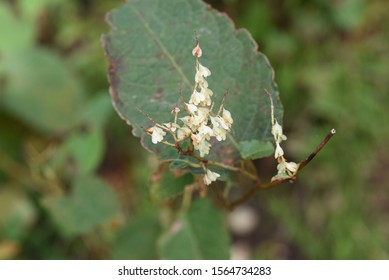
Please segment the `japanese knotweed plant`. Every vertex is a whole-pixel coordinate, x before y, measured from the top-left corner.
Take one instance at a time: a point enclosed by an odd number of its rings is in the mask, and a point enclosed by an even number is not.
[[[194,174],[196,179],[185,184],[168,197],[173,197],[183,191],[185,185],[189,184],[202,190],[216,181],[223,181],[227,185],[240,185],[243,177],[247,177],[253,186],[239,198],[231,202],[228,201],[228,191],[221,195],[226,206],[231,208],[249,198],[256,190],[271,187],[286,181],[294,180],[296,176],[334,134],[335,130],[331,131],[315,151],[305,160],[299,163],[287,162],[280,142],[286,140],[282,127],[282,108],[277,87],[274,81],[274,72],[266,57],[257,50],[257,46],[247,31],[237,30],[226,16],[215,11],[199,0],[168,0],[164,1],[142,0],[131,0],[108,15],[107,20],[111,26],[111,31],[102,38],[109,64],[110,93],[115,110],[133,129],[133,135],[140,137],[144,148],[157,154],[161,160],[170,162],[170,170],[181,170],[180,174]],[[252,161],[273,155],[278,163],[276,175],[266,184],[262,181]],[[197,43],[193,49],[194,35]]]

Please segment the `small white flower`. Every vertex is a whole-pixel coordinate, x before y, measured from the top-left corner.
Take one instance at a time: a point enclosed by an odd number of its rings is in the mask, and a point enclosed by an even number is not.
[[[290,171],[293,175],[294,174],[298,171],[299,164],[298,164],[294,162],[286,162],[286,169]]]
[[[276,120],[275,123],[272,128],[272,133],[277,143],[281,143],[283,141],[287,139],[288,138],[284,135],[283,134],[283,130],[281,124],[280,126]]]
[[[283,150],[277,141],[276,146],[275,153],[275,157],[276,159],[283,156],[284,155],[284,151]]]
[[[211,75],[211,71],[206,67],[202,65],[199,62],[199,66],[198,71],[199,72],[201,76],[206,77],[210,76]]]
[[[185,103],[187,108],[191,115],[194,115],[197,110],[198,109],[196,105],[192,104]]]
[[[277,166],[278,173],[286,173],[291,176],[296,174],[295,173],[298,171],[299,164],[298,164],[294,162],[287,162],[287,161],[283,159]]]
[[[164,136],[166,135],[166,132],[160,128],[156,126],[152,127],[147,131],[152,132],[152,143],[157,144],[157,143],[162,141]]]
[[[210,137],[213,136],[213,131],[210,127],[203,123],[198,129],[198,133],[201,138],[203,139],[210,140]]]
[[[199,105],[199,103],[203,102],[205,99],[206,98],[203,92],[203,91],[198,92],[195,88],[195,90],[193,92],[189,101],[189,103],[196,105]]]
[[[229,130],[229,126],[227,125],[225,121],[222,117],[218,116],[219,117],[211,117],[211,121],[214,127],[220,127],[226,130]]]
[[[201,137],[201,136],[196,134],[192,134],[191,136],[191,140],[192,138],[194,148],[199,151],[201,157],[204,157],[204,155],[208,154],[210,149],[211,145],[210,143],[206,141],[207,140]]]
[[[187,126],[183,126],[183,127],[178,128],[177,133],[177,138],[181,140],[181,139],[185,139],[187,137],[191,134],[191,130]]]
[[[204,97],[204,100],[202,102],[203,105],[210,106],[212,102],[211,99],[211,95],[212,97],[213,93],[210,89],[206,88],[201,88],[201,92]]]
[[[225,122],[228,126],[230,128],[232,126],[233,120],[230,112],[227,110],[223,108],[223,112],[222,117]]]
[[[193,116],[184,116],[186,117],[179,118],[184,124],[184,125],[193,130],[195,129],[195,127],[193,123],[193,121],[195,117]]]
[[[210,169],[206,169],[206,172],[203,178],[205,184],[208,185],[212,183],[212,182],[217,180],[218,177],[220,177],[220,174],[217,173],[209,170]]]
[[[191,123],[193,126],[194,127],[198,127],[204,123],[206,124],[208,119],[209,110],[206,108],[198,108],[197,114],[193,116],[193,120],[192,118]]]
[[[213,133],[217,140],[220,141],[224,141],[226,138],[227,131],[224,129],[220,127],[214,127],[213,129]]]

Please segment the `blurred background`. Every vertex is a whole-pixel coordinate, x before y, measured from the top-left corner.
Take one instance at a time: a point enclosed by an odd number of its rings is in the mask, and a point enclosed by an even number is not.
[[[158,205],[149,199],[150,181],[158,167],[157,159],[142,149],[138,140],[131,136],[131,130],[113,111],[108,93],[106,76],[107,64],[100,42],[100,34],[109,31],[104,19],[106,12],[119,5],[123,1],[83,0],[0,0],[0,259],[70,259],[153,258],[157,256],[152,244],[143,244],[136,256],[124,249],[137,244],[142,235],[157,236],[160,228],[154,218],[137,219],[158,211]],[[228,14],[237,26],[249,30],[274,68],[284,108],[284,129],[288,139],[284,146],[288,160],[299,161],[306,157],[333,127],[338,133],[299,176],[296,182],[258,193],[247,203],[227,215],[232,238],[232,258],[265,259],[389,259],[389,173],[385,170],[389,163],[388,139],[389,101],[389,2],[385,0],[214,0],[210,2],[213,7]],[[256,162],[260,172],[271,178],[276,166],[273,157]],[[147,232],[139,231],[137,225],[147,223]]]

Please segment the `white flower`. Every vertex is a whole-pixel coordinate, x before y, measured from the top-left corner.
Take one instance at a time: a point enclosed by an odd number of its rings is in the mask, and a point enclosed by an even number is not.
[[[232,126],[233,120],[230,112],[227,110],[223,108],[223,112],[222,117],[225,122],[228,126],[230,128]]]
[[[191,136],[191,140],[192,138],[194,148],[199,151],[201,157],[204,157],[204,155],[208,154],[210,149],[211,145],[210,143],[206,141],[207,140],[201,137],[201,136],[196,134],[192,134]]]
[[[203,179],[205,184],[208,185],[212,183],[212,182],[217,180],[218,176],[219,178],[220,176],[221,175],[215,172],[213,172],[208,169],[206,169],[206,172]]]
[[[205,108],[198,108],[197,114],[193,116],[193,120],[192,118],[191,123],[193,126],[194,127],[198,127],[204,123],[205,124],[207,123],[208,119],[209,109]]]
[[[213,136],[213,131],[210,127],[203,123],[198,129],[198,135],[203,139],[211,140],[210,139],[210,137]]]
[[[214,117],[210,116],[213,127],[213,133],[214,135],[217,139],[219,141],[225,140],[227,132],[229,129],[227,125],[221,117]]]
[[[152,131],[152,143],[157,144],[157,143],[162,141],[164,136],[166,135],[166,132],[160,128],[156,126],[152,127],[148,130],[151,134]]]
[[[284,151],[283,150],[279,144],[280,143],[276,142],[275,157],[276,159],[283,156],[284,155]]]
[[[224,119],[219,116],[217,117],[211,117],[211,121],[214,127],[220,127],[226,130],[229,130],[229,126],[226,123]]]
[[[198,92],[195,88],[195,90],[193,92],[189,101],[189,103],[196,105],[200,104],[199,103],[204,101],[206,97],[205,96],[203,91]]]
[[[211,95],[212,97],[213,93],[210,89],[206,88],[201,88],[201,94],[204,96],[204,100],[202,101],[203,105],[210,106],[212,102],[211,99]]]
[[[194,115],[197,110],[198,109],[196,105],[185,103],[187,108],[191,115]]]
[[[203,77],[207,77],[211,75],[211,71],[206,67],[202,65],[199,63],[198,67],[198,71],[199,75],[201,75]]]
[[[184,127],[180,127],[177,131],[177,138],[180,139],[184,139],[190,135],[191,133],[191,129],[186,126],[182,126]]]
[[[193,123],[193,121],[195,117],[193,116],[186,116],[179,119],[184,123],[184,125],[193,130],[194,128],[195,130],[195,127]]]
[[[288,138],[284,135],[283,134],[283,130],[281,124],[280,126],[276,120],[275,123],[272,128],[272,133],[277,143],[281,143],[281,141],[285,140]]]
[[[298,171],[299,166],[300,165],[294,162],[287,162],[286,160],[282,160],[277,166],[278,173],[286,173],[291,176],[296,174],[295,173]]]
[[[218,127],[214,127],[213,132],[214,135],[218,141],[224,141],[226,138],[227,131],[222,128]]]

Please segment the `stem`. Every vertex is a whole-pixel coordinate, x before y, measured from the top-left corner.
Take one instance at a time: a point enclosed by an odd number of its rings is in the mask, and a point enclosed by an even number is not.
[[[286,181],[292,181],[296,178],[294,177],[284,178],[286,179],[277,180],[264,184],[263,184],[259,182],[255,185],[255,187],[251,189],[242,195],[241,197],[234,201],[229,204],[228,209],[233,210],[233,208],[245,202],[253,196],[258,190],[269,189],[285,182]],[[323,148],[336,132],[336,130],[332,129],[318,146],[308,157],[308,158],[303,161],[299,163],[299,166],[298,171],[302,170],[321,150]]]
[[[334,135],[335,135],[336,131],[335,129],[331,129],[331,130],[323,140],[317,147],[305,160],[300,163],[298,170],[299,171],[303,169],[321,150]]]

